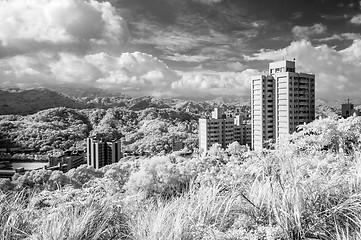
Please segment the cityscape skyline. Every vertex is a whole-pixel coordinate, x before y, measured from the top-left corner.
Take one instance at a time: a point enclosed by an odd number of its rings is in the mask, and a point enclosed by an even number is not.
[[[343,100],[357,97],[361,84],[359,77],[361,73],[360,63],[361,57],[361,10],[359,1],[347,1],[329,2],[320,0],[283,2],[279,0],[270,2],[227,0],[157,0],[151,1],[141,0],[101,1],[74,0],[54,1],[13,0],[0,2],[0,87],[52,87],[56,86],[75,87],[97,87],[114,90],[133,96],[177,97],[234,96],[250,98],[250,76],[264,74],[268,63],[274,61],[295,59],[298,71],[317,75],[316,94],[317,98]]]

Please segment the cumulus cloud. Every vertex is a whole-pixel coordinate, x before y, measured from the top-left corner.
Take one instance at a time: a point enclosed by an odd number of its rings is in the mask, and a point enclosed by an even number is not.
[[[303,40],[295,41],[285,48],[277,50],[262,50],[258,53],[244,58],[247,60],[269,60],[273,61],[282,60],[284,57],[288,59],[296,58],[296,71],[301,72],[310,72],[316,74],[316,97],[321,98],[341,98],[346,96],[351,97],[358,97],[361,86],[360,78],[361,74],[361,40],[357,39],[346,49],[338,51],[326,45],[314,46],[307,40]]]
[[[249,80],[251,75],[258,74],[256,70],[248,69],[238,61],[238,55],[232,49],[224,47],[233,41],[228,35],[215,31],[212,26],[199,19],[198,15],[193,17],[199,24],[195,32],[194,23],[188,20],[190,15],[177,17],[177,21],[188,27],[190,31],[184,31],[179,27],[171,26],[165,31],[157,26],[152,26],[151,22],[146,20],[133,23],[133,30],[142,32],[141,37],[132,42],[134,48],[137,44],[153,45],[159,50],[164,58],[177,62],[200,63],[205,64],[216,56],[221,63],[225,66],[226,72],[209,71],[205,70],[187,73],[170,69],[164,62],[148,54],[137,52],[128,53],[124,47],[130,37],[126,22],[121,18],[113,7],[107,1],[83,0],[12,0],[0,1],[0,87],[13,86],[26,87],[58,85],[72,87],[95,87],[115,89],[134,96],[148,95],[165,97],[172,96],[182,96],[197,97],[211,94],[218,95],[230,95],[249,96]],[[223,0],[193,0],[203,4],[212,4],[219,3]],[[233,20],[238,14],[234,13],[228,17]],[[206,46],[217,44],[217,48],[212,49]],[[201,32],[199,26],[203,26]]]
[[[115,13],[115,9],[107,2],[98,2],[94,0],[64,0],[60,1],[54,0],[13,0],[11,1],[0,1],[0,51],[5,52],[10,55],[12,51],[24,53],[46,48],[67,49],[74,47],[73,49],[89,48],[91,46],[103,46],[107,44],[113,44],[119,46],[127,42],[129,38],[129,32],[125,21]]]
[[[38,54],[31,56],[17,56],[7,59],[0,60],[0,80],[3,86],[9,85],[30,86],[69,85],[73,86],[92,87],[111,88],[120,90],[135,95],[158,95],[167,90],[169,90],[173,81],[177,81],[180,77],[177,73],[170,69],[161,61],[149,55],[138,52],[132,53],[124,53],[119,57],[114,57],[104,53],[93,54],[82,56],[78,56],[68,53],[63,53],[55,55],[49,54]]]
[[[178,81],[172,83],[172,88],[175,93],[181,96],[205,96],[210,94],[215,95],[236,95],[244,97],[250,96],[250,82],[251,76],[260,74],[260,72],[256,70],[252,69],[247,69],[241,72],[225,72],[207,71],[183,72],[177,72],[183,77]]]
[[[292,28],[292,32],[295,37],[301,39],[307,39],[312,35],[321,34],[326,32],[327,28],[325,25],[318,23],[311,26],[296,26]]]
[[[361,24],[361,14],[360,14],[353,16],[350,21],[350,22],[354,24],[359,25]]]
[[[252,75],[260,74],[257,70],[247,69],[240,72],[221,72],[202,70],[203,71],[187,72],[175,71],[169,68],[165,63],[150,55],[138,52],[124,53],[118,57],[111,56],[105,53],[90,54],[83,56],[78,56],[68,53],[53,54],[45,53],[41,53],[25,56],[17,56],[0,60],[0,87],[11,86],[30,87],[37,86],[55,86],[53,85],[84,87],[97,87],[107,89],[115,89],[133,96],[139,96],[148,95],[160,97],[182,96],[185,97],[197,97],[206,96],[210,94],[217,95],[228,95],[249,96],[250,92],[249,80]]]

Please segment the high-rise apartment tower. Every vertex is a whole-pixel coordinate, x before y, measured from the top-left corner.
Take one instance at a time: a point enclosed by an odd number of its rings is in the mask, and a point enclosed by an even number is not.
[[[315,118],[315,75],[306,73],[296,73],[295,61],[277,61],[269,64],[269,75],[252,76],[251,81],[251,134],[252,148],[255,150],[262,150],[265,144],[269,140],[273,140],[277,141],[287,135],[295,131],[297,127],[302,124],[312,122]]]
[[[94,168],[98,169],[106,165],[107,165],[118,162],[121,157],[122,157],[121,148],[121,143],[120,141],[116,141],[106,142],[106,141],[89,138],[87,138],[87,151],[86,156],[87,160],[87,164],[94,167]]]

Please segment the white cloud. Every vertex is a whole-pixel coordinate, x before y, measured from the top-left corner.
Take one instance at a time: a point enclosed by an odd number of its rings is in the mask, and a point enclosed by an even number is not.
[[[58,47],[68,49],[74,46],[73,49],[84,48],[88,48],[93,45],[102,45],[109,44],[122,45],[128,41],[129,37],[129,33],[125,21],[115,13],[115,9],[107,2],[98,2],[94,0],[12,0],[10,1],[0,1],[0,49],[14,49],[23,53],[41,49]]]
[[[242,71],[246,69],[246,66],[243,64],[239,62],[229,62],[231,63],[227,63],[226,65],[230,70],[237,71]]]
[[[180,77],[164,63],[156,58],[150,55],[138,52],[133,53],[124,53],[118,58],[114,58],[104,54],[93,55],[88,57],[88,61],[93,63],[99,68],[105,69],[103,77],[96,80],[96,84],[100,87],[105,88],[116,88],[120,90],[123,90],[130,94],[141,95],[147,95],[160,96],[168,94],[172,82],[177,81]]]
[[[312,35],[321,34],[325,32],[326,32],[327,28],[325,25],[318,23],[311,26],[296,26],[292,28],[292,32],[295,37],[301,39],[307,39]]]
[[[350,22],[354,24],[359,25],[361,24],[361,14],[360,14],[353,16],[350,21]]]
[[[115,89],[134,96],[150,95],[160,97],[178,96],[199,97],[211,94],[216,95],[230,95],[249,96],[250,92],[250,87],[249,82],[252,75],[260,74],[257,70],[247,69],[241,72],[227,72],[205,71],[185,72],[175,71],[167,67],[165,63],[150,55],[138,52],[124,53],[118,57],[114,57],[105,53],[91,54],[84,56],[78,56],[68,53],[53,54],[43,53],[39,53],[26,56],[17,56],[0,60],[0,86],[19,86],[24,87],[61,85],[83,87],[98,87],[106,89]]]
[[[326,41],[339,40],[341,41],[346,39],[347,40],[352,40],[361,39],[361,34],[355,33],[344,33],[340,34],[335,34],[330,37],[319,39],[319,41]]]
[[[78,56],[68,53],[54,54],[56,55],[40,53],[29,56],[17,56],[10,58],[0,60],[0,81],[1,85],[36,86],[63,85],[90,87],[112,88],[120,90],[136,95],[157,95],[170,89],[171,83],[180,79],[179,75],[170,69],[161,61],[149,55],[138,52],[132,53],[124,53],[119,57],[113,57],[105,53],[92,54],[84,56]]]
[[[183,77],[178,81],[172,83],[172,88],[175,94],[182,96],[199,96],[197,97],[204,96],[211,94],[214,95],[236,95],[245,97],[250,96],[250,80],[251,76],[261,74],[256,70],[252,69],[248,69],[241,72],[221,72],[209,71],[181,72],[177,72]]]
[[[330,37],[319,39],[319,41],[327,42],[328,41],[337,40],[341,41],[346,39],[347,40],[352,40],[361,39],[361,34],[357,33],[343,33],[341,34],[335,34]]]
[[[261,52],[244,58],[247,60],[272,60],[270,61],[282,60],[283,58],[290,59],[296,58],[296,70],[299,72],[313,72],[316,76],[316,97],[321,98],[337,98],[342,99],[350,97],[358,97],[361,86],[360,78],[361,74],[361,40],[354,40],[352,44],[344,50],[338,51],[326,45],[314,46],[308,41],[304,40],[300,40],[292,43],[288,47],[277,50],[261,50]]]

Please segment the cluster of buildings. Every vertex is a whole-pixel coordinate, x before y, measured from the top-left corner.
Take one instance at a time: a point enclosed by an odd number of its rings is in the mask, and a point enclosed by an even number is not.
[[[315,75],[306,73],[300,73],[296,72],[295,61],[283,61],[274,62],[269,64],[268,74],[255,76],[251,77],[251,118],[239,115],[234,118],[227,118],[222,115],[220,109],[215,109],[210,119],[199,119],[199,143],[201,153],[207,150],[215,143],[219,143],[224,148],[233,141],[237,141],[241,144],[247,144],[254,150],[262,150],[270,141],[277,142],[285,136],[295,131],[299,125],[313,121],[315,118]]]
[[[230,143],[237,141],[243,145],[250,145],[251,141],[250,135],[251,129],[250,119],[246,114],[233,116],[229,114],[224,114],[221,109],[215,108],[212,113],[210,118],[203,118],[199,119],[199,148],[200,152],[204,152],[208,150],[212,145],[216,143],[220,144],[222,148],[226,148]]]
[[[48,162],[48,166],[45,167],[45,169],[50,170],[59,170],[65,172],[69,171],[70,169],[79,167],[81,165],[86,163],[86,161],[84,157],[84,152],[73,152],[68,150],[63,153],[65,154],[59,157],[51,157]]]

